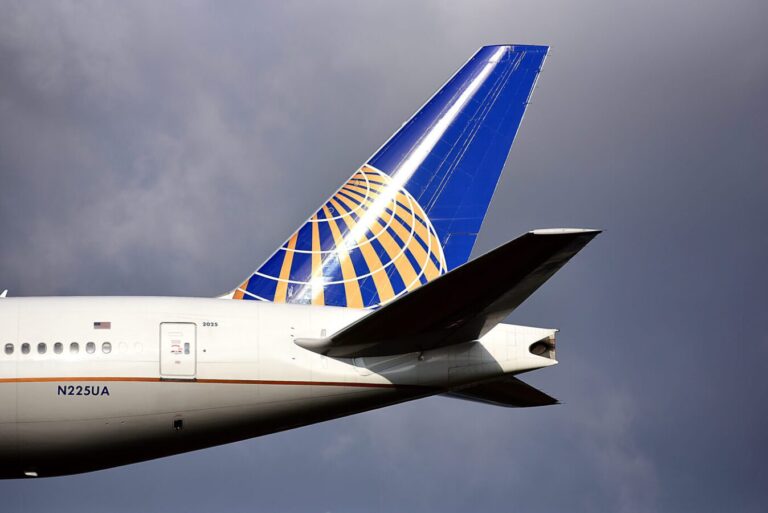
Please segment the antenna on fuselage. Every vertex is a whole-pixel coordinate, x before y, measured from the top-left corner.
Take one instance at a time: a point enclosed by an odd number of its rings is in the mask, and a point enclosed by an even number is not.
[[[8,289],[4,289],[2,293],[0,293],[0,298],[6,298],[8,293]]]

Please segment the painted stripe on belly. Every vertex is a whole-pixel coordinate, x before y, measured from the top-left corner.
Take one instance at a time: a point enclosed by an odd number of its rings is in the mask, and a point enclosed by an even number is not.
[[[189,379],[156,378],[146,377],[35,377],[31,378],[0,378],[0,383],[36,383],[59,382],[133,382],[211,384],[242,384],[265,385],[308,386],[321,386],[367,388],[412,389],[430,389],[433,388],[420,385],[380,383],[348,382],[320,381],[302,381],[268,380],[220,379],[211,379],[205,378]]]

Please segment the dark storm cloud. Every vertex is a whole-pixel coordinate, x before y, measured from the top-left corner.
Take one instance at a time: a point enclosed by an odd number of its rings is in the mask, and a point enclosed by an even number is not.
[[[512,316],[512,322],[561,328],[557,367],[525,377],[562,400],[564,405],[528,411],[512,411],[438,398],[417,402],[228,446],[84,476],[0,484],[4,511],[396,511],[763,511],[766,501],[763,455],[767,455],[764,364],[768,343],[761,321],[768,299],[768,236],[764,198],[768,190],[768,72],[764,2],[481,2],[281,3],[130,2],[3,2],[0,28],[0,286],[17,295],[70,294],[150,294],[213,295],[232,287],[257,265],[480,45],[501,42],[545,43],[553,46],[474,254],[479,254],[533,227],[593,226],[608,230]]]

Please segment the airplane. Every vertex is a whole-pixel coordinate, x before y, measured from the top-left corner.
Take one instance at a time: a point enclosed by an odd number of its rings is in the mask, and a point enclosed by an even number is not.
[[[250,276],[221,297],[0,297],[0,478],[39,478],[89,472],[247,439],[439,394],[504,407],[529,407],[556,404],[557,400],[519,380],[518,374],[555,365],[555,329],[511,325],[501,322],[600,232],[592,229],[548,229],[531,231],[471,261],[470,254],[549,49],[539,45],[496,45],[482,47],[296,231]]]

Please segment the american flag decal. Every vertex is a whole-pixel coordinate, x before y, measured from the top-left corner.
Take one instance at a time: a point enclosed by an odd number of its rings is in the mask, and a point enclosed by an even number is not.
[[[93,323],[94,329],[111,329],[111,322],[95,322]]]

